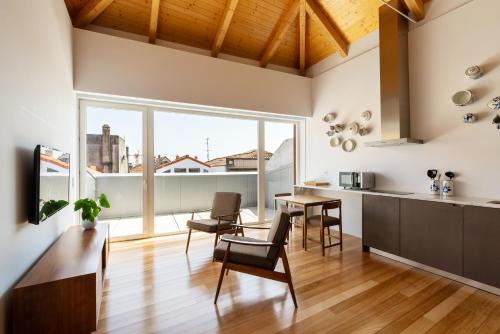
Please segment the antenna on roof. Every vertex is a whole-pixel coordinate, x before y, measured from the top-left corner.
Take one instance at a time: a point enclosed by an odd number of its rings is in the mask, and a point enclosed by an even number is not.
[[[209,153],[211,150],[209,148],[209,137],[208,137],[205,139],[206,145],[207,161],[211,160],[210,159]]]

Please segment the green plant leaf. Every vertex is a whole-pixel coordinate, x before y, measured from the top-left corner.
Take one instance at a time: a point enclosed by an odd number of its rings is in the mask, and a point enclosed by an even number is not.
[[[100,206],[106,208],[110,208],[110,205],[107,196],[103,193],[101,193],[99,197],[99,202]]]

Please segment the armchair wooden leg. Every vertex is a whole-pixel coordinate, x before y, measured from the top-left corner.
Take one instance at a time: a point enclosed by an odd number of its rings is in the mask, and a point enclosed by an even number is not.
[[[215,297],[214,302],[215,305],[217,302],[220,290],[224,276],[224,272],[226,268],[226,264],[228,260],[230,251],[230,248],[231,244],[229,243],[225,253],[224,259],[223,261],[219,279]]]
[[[187,243],[185,252],[187,255],[188,251],[188,250],[190,242],[191,235],[192,229],[190,227],[188,234],[188,236]]]
[[[219,236],[219,231],[217,227],[216,234],[214,242],[214,251],[216,247],[218,242]],[[215,262],[215,258],[213,255],[212,260],[212,262]]]
[[[285,272],[287,279],[287,281],[290,291],[294,304],[295,308],[299,308],[298,307],[294,290],[293,285],[291,274],[290,270],[289,265],[284,247],[281,247],[281,256]]]

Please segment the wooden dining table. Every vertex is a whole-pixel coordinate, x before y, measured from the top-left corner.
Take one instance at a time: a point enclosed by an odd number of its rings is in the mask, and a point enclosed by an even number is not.
[[[295,195],[275,197],[275,200],[285,202],[289,205],[290,204],[303,208],[304,212],[303,235],[303,241],[302,243],[304,250],[307,250],[307,209],[311,207],[323,205],[325,203],[339,200],[341,199],[335,198],[305,194],[299,194]]]

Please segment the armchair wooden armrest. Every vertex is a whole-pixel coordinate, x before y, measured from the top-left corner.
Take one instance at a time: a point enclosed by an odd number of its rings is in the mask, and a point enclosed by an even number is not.
[[[246,228],[251,229],[266,230],[270,230],[270,227],[264,227],[250,226],[239,224],[231,224],[231,226],[238,227]]]
[[[210,209],[194,210],[191,211],[192,215],[191,216],[192,221],[194,218],[194,214],[197,213],[208,212],[212,211],[211,207]]]
[[[252,246],[278,246],[278,245],[272,242],[264,241],[255,241],[237,240],[228,238],[223,236],[220,241],[224,241],[229,243],[230,244],[236,244]]]
[[[241,212],[241,210],[238,211],[233,213],[228,214],[220,215],[215,216],[215,219],[216,217],[219,221],[221,220],[225,220],[222,218],[228,218],[237,219],[237,217]]]

